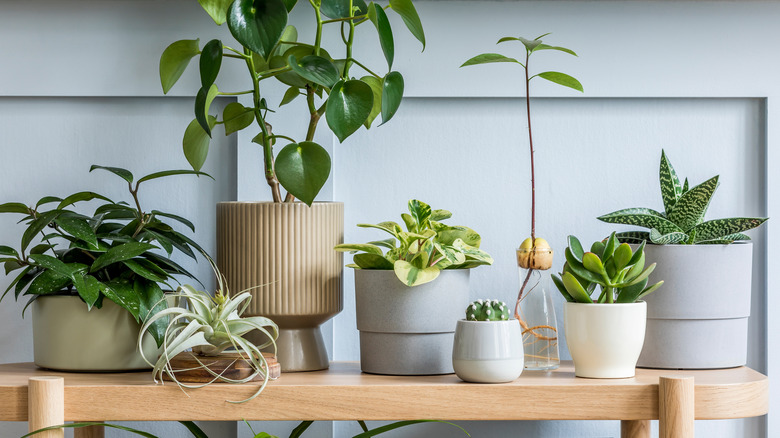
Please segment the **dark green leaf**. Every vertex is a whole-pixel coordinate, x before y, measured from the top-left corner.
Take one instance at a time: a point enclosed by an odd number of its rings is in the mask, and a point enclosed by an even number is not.
[[[194,438],[209,438],[194,422],[190,421],[180,421],[179,423],[185,426],[190,432]]]
[[[61,275],[52,270],[46,270],[33,279],[28,288],[25,294],[32,295],[43,295],[52,294],[58,292],[73,282],[69,277]]]
[[[297,144],[293,143],[284,147],[277,156],[275,163],[277,177],[281,185],[290,193],[308,205],[310,205],[327,180],[330,172],[331,162],[328,152],[315,142],[302,142]]]
[[[21,251],[24,252],[35,237],[39,233],[51,223],[60,215],[65,211],[59,210],[54,210],[48,212],[42,213],[29,224],[22,237],[21,244]]]
[[[99,256],[94,262],[90,268],[90,272],[96,272],[112,264],[137,257],[147,251],[158,248],[155,246],[147,243],[139,242],[129,242],[117,246],[110,249],[105,253]]]
[[[17,261],[6,261],[5,263],[4,261],[4,266],[5,274],[7,275],[11,272],[15,270],[20,269],[24,266]]]
[[[551,71],[540,73],[535,76],[540,77],[554,83],[582,92],[584,91],[582,86],[580,82],[573,77],[563,73]]]
[[[708,207],[712,197],[718,185],[718,175],[694,187],[679,197],[677,201],[671,209],[667,211],[667,218],[678,226],[683,231],[688,231],[696,225],[704,215]],[[660,230],[663,234],[667,234],[668,232]]]
[[[396,422],[379,427],[357,435],[352,438],[368,438],[403,427],[415,424],[433,422],[440,423],[452,426],[463,432],[466,436],[470,436],[466,430],[454,423],[436,420],[411,420],[407,421],[402,421]]]
[[[196,118],[189,125],[186,129],[183,139],[183,146],[184,154],[190,164],[194,170],[199,171],[204,164],[208,154],[210,141],[209,133],[205,132]],[[208,116],[209,126],[213,128],[217,119],[212,116]]]
[[[173,87],[187,67],[191,59],[199,53],[199,39],[194,40],[182,40],[174,42],[166,48],[160,58],[159,73],[163,90],[165,95]]]
[[[685,243],[689,238],[688,234],[681,232],[675,232],[664,234],[655,229],[651,229],[649,236],[652,243],[662,245],[666,244],[670,244]]]
[[[662,149],[662,154],[659,172],[660,187],[666,213],[670,213],[683,191],[678,177],[675,170],[670,162],[667,158],[664,151]]]
[[[500,54],[492,53],[484,53],[476,56],[468,60],[461,65],[461,67],[481,64],[503,62],[508,62],[517,63],[522,65],[520,62],[513,58],[510,58]]]
[[[36,209],[42,205],[49,203],[57,202],[61,202],[62,200],[63,199],[55,196],[46,196],[42,198],[41,198],[36,205]]]
[[[631,225],[635,225],[651,229],[655,228],[664,233],[684,231],[675,224],[662,216],[660,212],[645,208],[629,208],[613,212],[597,218],[604,222]]]
[[[89,201],[95,199],[100,199],[107,202],[114,203],[109,198],[93,192],[84,191],[69,196],[62,200],[56,209],[62,209],[78,202],[82,202]]]
[[[715,239],[731,239],[731,235],[752,229],[757,227],[765,222],[768,218],[726,218],[707,221],[695,226],[692,231],[696,233],[695,238],[696,243],[702,242]]]
[[[391,26],[387,16],[383,8],[373,2],[368,5],[368,17],[376,28],[381,46],[388,65],[388,69],[392,69],[392,66],[394,58],[394,40]]]
[[[291,434],[289,438],[299,438],[308,427],[310,427],[313,422],[314,421],[304,421],[299,424],[299,425],[295,427]]]
[[[633,303],[637,301],[647,285],[648,281],[647,277],[639,282],[633,285],[620,289],[618,296],[615,302],[618,303]]]
[[[14,288],[15,299],[17,299],[27,287],[37,276],[40,271],[38,268],[32,267],[28,267],[23,271],[23,275],[21,278],[16,284]]]
[[[381,113],[382,104],[383,80],[372,76],[365,76],[359,79],[371,87],[373,98],[373,102],[371,111],[363,124],[368,129],[377,116]]]
[[[198,0],[203,9],[207,12],[217,25],[222,25],[226,21],[226,17],[228,8],[233,0]]]
[[[322,0],[321,5],[321,11],[324,16],[331,18],[348,18],[357,15],[366,15],[368,9],[364,0],[352,0],[352,6],[358,10],[353,14],[350,8],[350,0]]]
[[[148,269],[137,261],[133,260],[126,260],[122,262],[122,263],[135,273],[144,278],[150,280],[154,282],[163,282],[167,281],[167,275],[162,276],[157,273],[153,271]]]
[[[138,294],[136,294],[133,286],[128,280],[122,279],[115,279],[105,283],[102,287],[102,291],[105,296],[118,305],[129,311],[134,316],[135,320],[140,322],[140,300]]]
[[[7,288],[0,297],[0,302],[1,302],[8,292],[21,281],[28,273],[32,269],[34,268],[30,267],[27,267],[9,284]],[[30,277],[28,281],[32,279],[32,277]]]
[[[381,104],[382,124],[386,123],[393,117],[400,105],[403,97],[404,83],[402,75],[398,72],[389,72],[385,77],[383,81]]]
[[[193,274],[189,272],[184,268],[175,262],[167,258],[154,253],[147,253],[143,256],[151,262],[155,264],[160,268],[177,274],[181,274],[186,276],[196,281],[202,285],[202,284]]]
[[[296,98],[301,95],[299,88],[295,87],[292,87],[288,88],[284,95],[282,100],[279,105],[279,106],[283,106],[291,102]]]
[[[164,293],[156,282],[152,281],[140,281],[136,280],[134,283],[134,292],[139,298],[139,317],[142,322],[146,322],[150,317],[167,308],[167,304],[164,298]],[[161,318],[156,321],[148,328],[148,332],[152,335],[158,347],[162,346],[168,324],[168,318]]]
[[[14,249],[8,246],[2,245],[0,245],[0,255],[10,256],[17,257],[18,259],[19,255],[18,252]]]
[[[214,178],[208,174],[204,172],[197,171],[191,170],[170,170],[166,171],[162,171],[153,173],[145,176],[139,179],[138,182],[139,183],[163,177],[179,175],[190,175],[205,176],[210,178],[214,181]]]
[[[223,119],[226,136],[243,129],[251,125],[255,118],[253,109],[244,107],[241,103],[233,102],[226,106],[223,111]]]
[[[217,96],[218,92],[217,86],[212,84],[208,87],[201,88],[196,96],[194,111],[196,119],[201,127],[210,138],[211,135],[211,129],[213,125],[210,121],[209,109],[213,99]]]
[[[30,208],[24,204],[20,203],[11,202],[9,203],[0,204],[0,213],[11,213],[30,214]]]
[[[208,88],[215,82],[221,67],[223,52],[221,40],[213,39],[204,45],[199,62],[201,82],[202,88]]]
[[[125,169],[116,167],[112,167],[96,165],[92,165],[89,171],[91,172],[94,170],[99,169],[108,171],[120,177],[129,183],[132,183],[134,178],[132,173]]]
[[[283,0],[235,0],[228,10],[227,21],[231,34],[244,46],[266,58],[279,40],[287,24],[288,16],[287,6]]]
[[[513,37],[503,37],[499,39],[497,43],[498,44],[505,42],[509,42],[514,41],[519,42],[520,40],[519,38]]]
[[[422,43],[424,51],[426,43],[423,27],[418,14],[411,0],[390,0],[389,4],[392,9],[399,14],[409,30],[416,39]]]
[[[637,231],[630,231],[628,232],[621,232],[616,234],[620,242],[625,243],[641,243],[649,240],[649,232]]]
[[[359,80],[338,81],[334,86],[327,103],[326,114],[328,125],[338,138],[342,142],[359,128],[367,118],[373,106],[373,93],[369,85]]]
[[[62,230],[77,238],[86,242],[94,248],[98,247],[97,237],[88,222],[82,219],[62,215],[54,221]]]
[[[288,59],[288,64],[292,69],[296,73],[303,78],[314,83],[322,86],[326,88],[332,88],[335,83],[339,81],[340,76],[338,71],[331,61],[320,56],[311,55],[303,57],[299,61],[294,55],[290,55]]]
[[[187,219],[183,217],[173,214],[163,212],[156,210],[152,210],[152,214],[159,216],[168,218],[173,219],[183,224],[189,228],[195,233],[195,228],[193,223]]]
[[[99,297],[100,293],[100,282],[95,277],[88,275],[84,275],[79,272],[75,272],[71,277],[73,284],[79,295],[83,299],[87,305],[88,309],[91,309]]]

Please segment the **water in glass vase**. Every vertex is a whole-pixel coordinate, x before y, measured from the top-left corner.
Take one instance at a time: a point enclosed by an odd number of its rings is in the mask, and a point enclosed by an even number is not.
[[[551,278],[550,270],[528,269],[519,266],[521,291],[522,297],[516,306],[515,316],[521,324],[525,362],[525,369],[532,370],[547,370],[558,369],[560,362],[559,356],[557,323],[551,294],[553,285]],[[524,250],[520,249],[518,253],[518,260],[522,259]]]

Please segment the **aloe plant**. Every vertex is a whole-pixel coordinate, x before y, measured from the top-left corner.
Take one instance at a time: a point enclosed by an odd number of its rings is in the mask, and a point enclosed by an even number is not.
[[[334,247],[338,251],[356,253],[353,258],[354,263],[346,266],[358,269],[394,270],[398,279],[408,286],[415,286],[435,280],[443,269],[463,269],[492,264],[493,260],[489,254],[479,249],[481,238],[478,233],[467,227],[446,225],[441,222],[451,217],[452,213],[446,210],[434,210],[426,203],[413,199],[408,202],[409,213],[402,214],[402,218],[407,229],[405,232],[398,223],[390,221],[374,225],[370,224],[358,224],[358,227],[379,229],[393,235],[390,239],[362,244],[341,244]],[[382,247],[388,249],[384,253]]]
[[[664,209],[664,213],[648,208],[631,208],[620,210],[598,217],[598,219],[607,223],[633,225],[649,228],[650,232],[634,231],[618,233],[618,237],[622,242],[637,243],[644,241],[649,241],[655,244],[728,244],[736,241],[751,240],[743,232],[757,227],[765,222],[768,218],[737,217],[705,221],[705,215],[719,183],[719,176],[715,176],[690,189],[687,177],[682,184],[674,168],[662,149],[659,176]]]
[[[626,243],[620,243],[614,231],[605,241],[594,242],[589,252],[585,252],[581,243],[575,236],[568,236],[568,247],[565,252],[566,262],[560,275],[552,275],[553,281],[560,292],[568,302],[593,303],[633,303],[656,290],[662,285],[663,281],[648,286],[649,276],[655,268],[655,263],[645,268],[644,240],[635,251]],[[594,292],[598,292],[596,299],[591,298]]]
[[[363,126],[369,128],[380,113],[383,124],[388,122],[398,110],[403,96],[404,80],[400,72],[392,70],[395,53],[393,31],[385,10],[396,11],[413,36],[425,46],[425,35],[419,16],[411,0],[390,0],[388,6],[357,0],[308,0],[313,12],[312,33],[315,39],[310,42],[299,41],[297,28],[288,24],[288,17],[298,0],[199,0],[200,4],[218,26],[226,23],[238,46],[234,48],[218,39],[212,39],[201,47],[198,39],[176,41],[166,48],[160,59],[160,77],[164,93],[168,93],[186,69],[192,58],[199,57],[200,86],[195,102],[195,117],[185,130],[183,140],[184,153],[194,170],[200,170],[208,155],[210,139],[215,125],[224,125],[226,136],[253,126],[253,140],[263,151],[265,177],[275,202],[282,202],[280,184],[287,192],[284,201],[290,202],[297,198],[310,205],[328,178],[331,162],[328,152],[313,140],[320,118],[326,117],[328,125],[341,142]],[[380,46],[387,62],[388,73],[380,76],[353,56],[357,28],[370,22],[377,31]],[[270,121],[273,113],[300,96],[306,99],[306,135],[274,133]],[[237,61],[246,66],[249,86],[248,90],[220,91],[216,83],[223,61]],[[253,101],[250,105],[234,102],[225,107],[221,117],[210,114],[210,105],[215,97],[220,96],[249,95]],[[330,54],[322,44],[323,29],[332,26],[341,28],[343,47],[330,47]],[[280,104],[271,106],[265,97],[269,89],[279,86],[288,87]],[[361,69],[366,74],[358,78],[353,67]],[[276,142],[288,142],[275,152]]]

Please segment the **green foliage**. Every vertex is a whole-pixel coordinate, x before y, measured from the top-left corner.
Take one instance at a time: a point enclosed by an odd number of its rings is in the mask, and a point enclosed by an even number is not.
[[[718,175],[690,189],[687,178],[682,185],[671,163],[662,150],[659,176],[661,193],[665,211],[663,213],[647,208],[630,208],[616,211],[597,218],[607,223],[634,225],[649,228],[650,232],[634,231],[618,233],[617,237],[623,242],[636,243],[647,241],[657,244],[726,244],[750,238],[741,233],[759,226],[768,218],[748,218],[740,217],[705,221],[704,218],[718,184]]]
[[[166,307],[160,283],[170,290],[178,274],[195,280],[195,277],[170,259],[174,249],[194,259],[197,252],[205,254],[204,250],[190,238],[178,232],[163,219],[172,219],[195,231],[189,220],[176,215],[155,210],[145,212],[139,204],[138,193],[140,183],[168,176],[189,174],[207,175],[193,170],[175,170],[152,173],[135,181],[132,173],[126,169],[93,165],[90,170],[104,170],[116,175],[127,183],[135,208],[124,202],[114,202],[106,197],[93,192],[79,192],[63,199],[49,196],[28,207],[21,203],[8,203],[0,205],[0,212],[22,214],[21,222],[25,224],[19,251],[7,246],[0,246],[0,254],[8,257],[1,259],[7,275],[18,270],[17,275],[2,295],[0,300],[13,289],[16,299],[23,295],[30,296],[30,302],[44,295],[66,294],[79,295],[89,308],[101,306],[105,297],[129,311],[137,321],[148,322],[152,312]],[[69,208],[76,204],[94,200],[102,201],[90,217]],[[160,321],[150,325],[150,331],[159,346],[163,340],[165,323]]]
[[[392,239],[364,244],[341,244],[334,247],[338,251],[355,253],[353,268],[370,269],[393,270],[400,281],[411,287],[429,282],[437,278],[442,269],[462,269],[492,264],[493,260],[491,256],[479,249],[482,237],[469,227],[444,225],[441,221],[451,218],[451,212],[444,210],[432,210],[428,204],[412,199],[408,205],[409,212],[401,215],[407,231],[395,222],[389,221],[374,225],[370,224],[358,224],[359,227],[380,229],[392,235]],[[381,247],[388,249],[384,254]]]
[[[648,286],[649,276],[655,268],[655,262],[645,269],[644,241],[634,252],[627,243],[620,243],[614,231],[606,240],[594,242],[589,252],[585,252],[579,240],[574,236],[568,236],[569,245],[565,252],[566,260],[561,273],[552,276],[555,285],[567,301],[585,303],[633,303],[659,288],[664,281]],[[597,285],[601,287],[595,301],[593,295]]]
[[[480,300],[482,299],[470,303],[465,312],[467,321],[503,321],[509,319],[509,309],[505,303],[497,300]]]
[[[199,57],[200,88],[197,92],[194,119],[185,130],[182,143],[185,156],[193,169],[200,170],[207,159],[213,127],[224,124],[226,135],[254,128],[253,141],[263,148],[265,178],[277,203],[283,201],[279,185],[288,192],[286,202],[297,198],[310,205],[326,181],[331,168],[328,152],[313,140],[320,119],[325,117],[329,127],[342,143],[364,125],[368,129],[380,113],[383,125],[393,117],[401,104],[404,82],[401,73],[391,70],[395,54],[393,31],[386,10],[390,9],[398,14],[411,34],[425,46],[425,34],[418,14],[411,0],[392,0],[387,7],[361,0],[322,0],[306,2],[314,11],[313,42],[298,41],[299,30],[288,24],[288,15],[296,4],[296,0],[199,0],[200,4],[218,26],[225,23],[238,45],[236,49],[218,39],[212,39],[200,48],[198,39],[176,41],[166,48],[160,59],[160,78],[164,93],[168,93],[194,58]],[[305,96],[307,125],[305,136],[273,133],[269,114],[274,112],[263,97],[277,80],[288,87],[279,107],[289,103],[299,96]],[[366,23],[374,28],[389,71],[383,77],[353,57],[356,29]],[[225,62],[243,62],[247,68],[249,90],[222,93],[217,86],[219,72]],[[227,106],[221,117],[210,113],[210,104],[218,95],[251,94],[252,106],[236,103]],[[332,25],[341,27],[343,46],[335,45],[331,51],[341,53],[333,58],[322,45],[323,29]],[[293,149],[305,144],[306,153],[291,166],[292,153],[276,154],[273,148],[278,138],[290,139]],[[357,80],[350,72],[353,66],[364,70],[367,74]],[[277,154],[287,158],[286,163],[280,163]]]

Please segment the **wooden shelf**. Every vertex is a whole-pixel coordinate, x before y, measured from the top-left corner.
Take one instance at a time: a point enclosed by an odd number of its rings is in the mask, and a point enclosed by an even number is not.
[[[515,382],[504,384],[471,384],[460,381],[455,375],[435,376],[380,376],[360,373],[358,363],[332,363],[330,370],[304,373],[287,373],[267,386],[264,392],[254,400],[243,404],[232,404],[225,400],[242,400],[255,392],[257,384],[234,385],[218,384],[183,392],[175,384],[155,385],[150,372],[105,374],[63,373],[39,369],[29,363],[0,365],[0,421],[28,421],[28,382],[31,377],[60,376],[64,378],[64,417],[66,421],[183,420],[399,420],[422,419],[471,420],[647,420],[659,418],[659,381],[662,377],[679,378],[693,376],[694,407],[695,419],[718,419],[752,417],[765,414],[768,409],[768,377],[745,367],[722,370],[685,371],[638,369],[636,377],[628,379],[586,379],[574,377],[572,363],[565,363],[553,372],[526,371]],[[642,428],[640,423],[628,423],[625,429]]]

